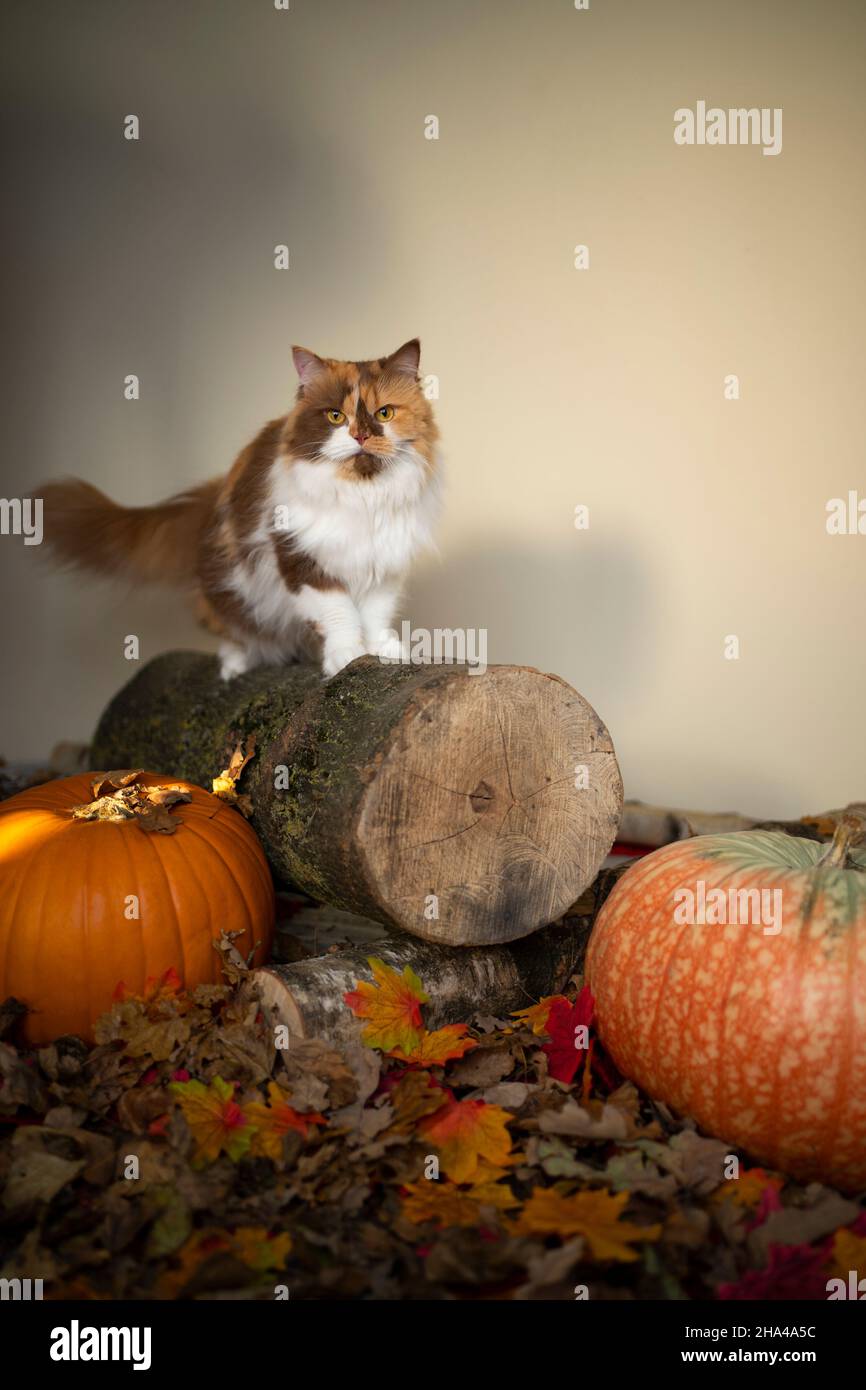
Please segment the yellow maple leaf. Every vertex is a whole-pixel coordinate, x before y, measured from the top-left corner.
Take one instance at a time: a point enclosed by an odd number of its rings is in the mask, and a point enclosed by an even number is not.
[[[534,1190],[514,1225],[516,1233],[530,1235],[556,1235],[564,1239],[576,1236],[583,1237],[594,1258],[600,1260],[636,1261],[638,1253],[630,1247],[636,1241],[656,1241],[661,1233],[661,1225],[641,1226],[618,1219],[630,1196],[628,1191],[613,1195],[601,1190],[589,1190],[565,1196],[555,1188]]]
[[[296,1131],[304,1140],[308,1137],[310,1125],[326,1125],[325,1117],[316,1112],[298,1112],[289,1103],[286,1095],[278,1084],[272,1081],[268,1085],[268,1103],[255,1102],[246,1107],[247,1116],[257,1128],[252,1140],[251,1155],[264,1156],[275,1162],[280,1162],[283,1156],[283,1138],[289,1131]]]
[[[370,957],[368,961],[374,977],[373,982],[359,981],[355,990],[345,994],[344,999],[357,1017],[369,1020],[361,1035],[366,1045],[387,1052],[397,1047],[409,1054],[418,1045],[423,1031],[420,1004],[430,1002],[418,976],[406,965],[401,975],[378,958]]]
[[[430,1142],[438,1154],[443,1171],[457,1184],[476,1180],[482,1160],[498,1170],[513,1162],[511,1154],[511,1137],[507,1128],[508,1121],[513,1118],[508,1111],[480,1100],[455,1100],[449,1096],[445,1104],[434,1113],[420,1120],[417,1131],[420,1138]]]
[[[271,1236],[266,1227],[240,1227],[233,1232],[231,1240],[233,1252],[250,1268],[261,1272],[283,1268],[286,1259],[292,1248],[291,1236],[286,1232]]]
[[[512,1012],[512,1016],[522,1021],[531,1027],[533,1033],[540,1036],[546,1034],[550,1010],[555,1002],[570,1003],[564,995],[555,995],[542,998],[538,1003],[522,1010]]]
[[[730,1200],[741,1206],[748,1207],[757,1205],[765,1189],[769,1187],[779,1192],[784,1185],[785,1180],[782,1176],[767,1173],[763,1168],[744,1169],[738,1178],[725,1181],[713,1194],[711,1200],[718,1202]]]
[[[434,1081],[427,1071],[407,1071],[394,1088],[391,1094],[395,1117],[388,1131],[394,1133],[411,1133],[421,1118],[441,1108],[448,1099],[448,1092]]]
[[[197,1080],[170,1083],[169,1089],[178,1101],[196,1143],[195,1165],[214,1161],[223,1151],[235,1162],[249,1149],[254,1133],[254,1127],[243,1108],[234,1099],[234,1087],[217,1076],[209,1086]]]
[[[476,1040],[468,1036],[467,1025],[461,1024],[454,1024],[445,1026],[432,1032],[423,1031],[415,1046],[409,1053],[400,1048],[392,1048],[389,1055],[401,1060],[425,1066],[443,1065],[448,1061],[462,1057],[467,1052],[478,1045]]]
[[[519,1202],[506,1184],[490,1182],[478,1184],[463,1189],[453,1182],[425,1181],[406,1185],[401,1214],[413,1224],[433,1223],[440,1229],[451,1227],[463,1227],[476,1228],[485,1222],[484,1208],[492,1208],[498,1211],[505,1211],[519,1206]]]
[[[834,1233],[830,1268],[834,1274],[847,1280],[850,1271],[866,1271],[866,1236],[858,1236],[846,1228],[841,1228]]]

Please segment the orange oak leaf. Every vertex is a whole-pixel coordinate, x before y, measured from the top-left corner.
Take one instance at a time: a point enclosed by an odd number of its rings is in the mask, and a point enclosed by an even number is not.
[[[268,1103],[253,1103],[246,1106],[247,1117],[257,1128],[252,1140],[251,1153],[255,1156],[265,1156],[278,1163],[283,1157],[283,1138],[289,1131],[296,1131],[306,1140],[312,1125],[323,1125],[327,1123],[325,1117],[317,1112],[298,1112],[288,1102],[286,1095],[277,1083],[271,1081],[268,1085]]]
[[[554,1004],[561,1003],[567,1004],[568,1000],[562,995],[555,995],[542,998],[539,1002],[525,1009],[513,1012],[512,1016],[521,1020],[531,1027],[533,1033],[538,1036],[548,1033],[547,1025],[551,1009]]]
[[[565,1196],[555,1188],[534,1190],[514,1226],[517,1234],[536,1235],[556,1235],[564,1239],[575,1236],[583,1237],[594,1259],[630,1262],[638,1260],[638,1253],[630,1247],[637,1241],[656,1241],[661,1233],[661,1225],[643,1226],[618,1219],[630,1196],[628,1191],[613,1195],[601,1190],[588,1190]]]
[[[477,1040],[468,1036],[467,1025],[452,1023],[432,1032],[423,1031],[418,1041],[411,1052],[406,1052],[401,1048],[391,1048],[390,1055],[402,1060],[423,1066],[444,1065],[447,1061],[460,1058],[477,1045]]]
[[[209,1086],[197,1080],[171,1083],[168,1089],[177,1098],[196,1143],[194,1166],[213,1161],[224,1151],[235,1163],[249,1150],[255,1129],[243,1108],[233,1099],[234,1087],[217,1076]]]
[[[362,1033],[362,1039],[367,1046],[387,1052],[398,1047],[409,1054],[419,1043],[423,1031],[420,1004],[430,1002],[420,980],[409,966],[405,966],[401,975],[375,956],[367,959],[374,976],[373,982],[359,981],[355,990],[345,993],[344,1000],[357,1017],[369,1020]]]
[[[503,1108],[477,1100],[457,1101],[450,1095],[444,1106],[420,1121],[417,1132],[422,1139],[428,1141],[438,1153],[443,1171],[456,1183],[470,1182],[477,1176],[482,1158],[495,1168],[502,1168],[514,1161],[511,1156],[512,1141],[506,1125],[513,1117]]]

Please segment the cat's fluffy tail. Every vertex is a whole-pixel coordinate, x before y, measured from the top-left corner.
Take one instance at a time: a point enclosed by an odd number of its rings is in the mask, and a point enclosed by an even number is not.
[[[60,564],[98,574],[116,575],[147,582],[182,584],[192,581],[195,572],[199,534],[212,515],[220,487],[220,479],[210,481],[155,505],[142,507],[122,507],[86,482],[72,478],[46,484],[35,496],[43,499],[43,522],[45,547]]]

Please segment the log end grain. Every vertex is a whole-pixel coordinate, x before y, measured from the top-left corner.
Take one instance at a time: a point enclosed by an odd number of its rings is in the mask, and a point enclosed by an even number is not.
[[[566,683],[529,667],[490,667],[483,676],[460,673],[417,691],[392,733],[360,803],[357,842],[363,846],[364,873],[375,916],[429,941],[465,946],[487,945],[520,938],[557,919],[594,879],[616,836],[622,805],[622,783],[609,733],[590,705]]]

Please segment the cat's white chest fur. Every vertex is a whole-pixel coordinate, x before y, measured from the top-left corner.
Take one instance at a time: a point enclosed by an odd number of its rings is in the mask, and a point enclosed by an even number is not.
[[[374,587],[397,580],[407,570],[418,552],[432,545],[432,531],[438,506],[438,489],[417,452],[408,445],[376,477],[356,481],[339,477],[339,464],[323,461],[286,463],[278,459],[272,468],[269,490],[269,520],[272,533],[288,535],[297,549],[316,561],[323,571],[344,583],[352,595],[358,599]]]
[[[320,459],[316,462],[276,460],[271,467],[266,503],[248,555],[234,567],[229,583],[258,630],[224,646],[221,654],[223,676],[237,675],[256,660],[285,660],[295,652],[302,628],[311,623],[324,639],[323,670],[328,676],[364,652],[396,658],[402,654],[389,632],[402,578],[419,551],[433,546],[432,532],[439,506],[439,468],[432,475],[412,446],[403,446],[376,477],[354,481],[339,476],[340,462]],[[296,552],[314,561],[341,589],[303,585],[296,591],[287,589],[280,571],[273,541],[286,537]]]

